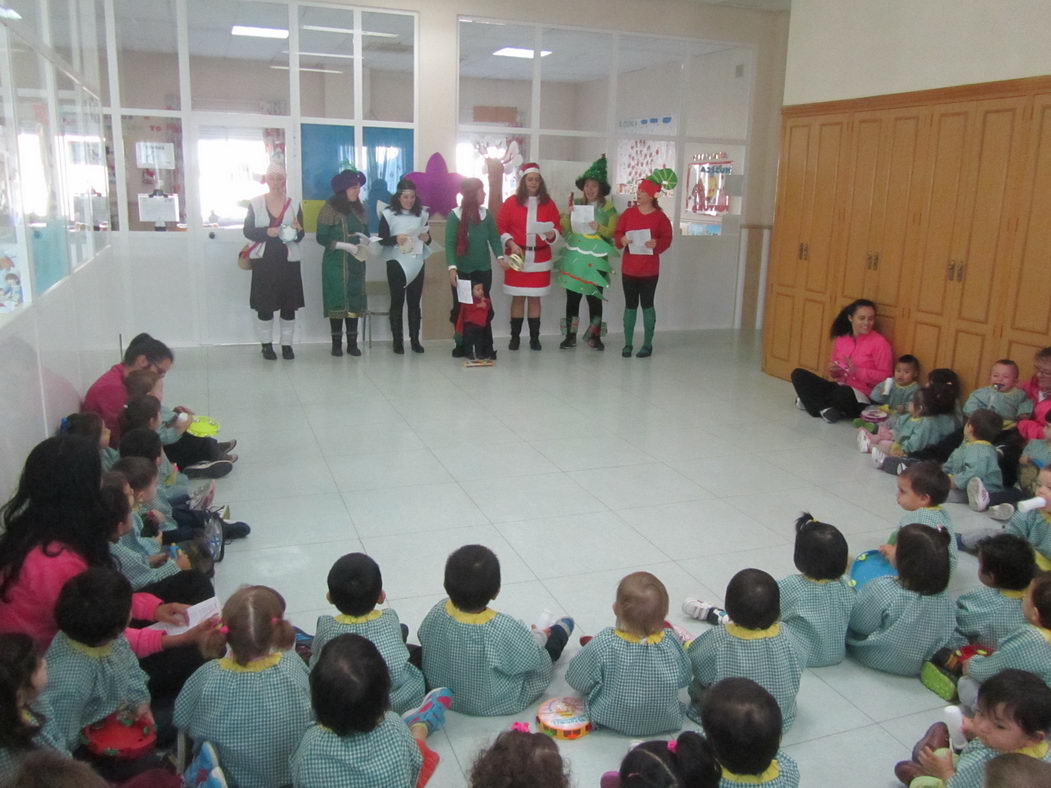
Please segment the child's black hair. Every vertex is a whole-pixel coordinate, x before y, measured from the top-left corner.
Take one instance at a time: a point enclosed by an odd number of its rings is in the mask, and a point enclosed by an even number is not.
[[[54,609],[54,615],[57,626],[67,637],[79,643],[93,647],[101,646],[117,638],[128,624],[132,600],[132,588],[127,579],[114,569],[95,566],[69,579],[63,586]]]
[[[1020,377],[1020,370],[1017,363],[1013,360],[1008,358],[1003,358],[994,362],[993,366],[1007,366],[1013,368],[1016,378]]]
[[[40,662],[34,642],[29,636],[21,633],[0,634],[0,748],[11,751],[23,751],[33,748],[33,737],[39,732],[41,725],[26,719],[22,712],[22,697],[30,690],[32,676]]]
[[[1031,596],[1031,600],[1040,622],[1040,626],[1044,628],[1051,628],[1051,571],[1038,571],[1035,575],[1028,591]]]
[[[140,457],[155,462],[160,458],[163,448],[161,438],[155,431],[145,427],[139,427],[122,434],[119,443],[119,452],[121,457]]]
[[[984,771],[985,779],[984,788],[1030,788],[1041,785],[1051,785],[1051,764],[1019,752],[999,754],[987,762]]]
[[[127,520],[131,510],[129,502],[123,488],[127,481],[123,474],[111,471],[104,474],[100,491],[103,512],[115,531]]]
[[[843,535],[835,526],[815,520],[809,512],[803,512],[795,523],[796,536],[794,550],[794,565],[804,575],[815,580],[832,580],[840,578],[846,571],[849,559],[848,545]]]
[[[939,464],[933,461],[927,460],[908,465],[901,471],[900,476],[908,480],[914,494],[930,496],[930,506],[939,506],[947,500],[951,485],[951,480]]]
[[[708,690],[701,715],[703,727],[720,764],[733,773],[744,775],[758,775],[764,772],[775,758],[780,746],[783,725],[781,712],[776,701],[768,691],[751,679],[732,677],[719,681]]]
[[[158,468],[155,461],[151,461],[142,457],[134,456],[120,458],[113,466],[112,470],[118,471],[124,475],[133,491],[138,492],[146,489],[158,476]]]
[[[498,735],[490,746],[479,753],[468,775],[469,788],[531,788],[538,786],[545,788],[569,788],[570,782],[566,766],[553,739],[545,734],[516,730],[505,730]]]
[[[118,420],[121,434],[140,427],[149,428],[151,421],[159,416],[161,404],[157,398],[148,394],[127,400]]]
[[[916,375],[918,376],[921,370],[921,365],[918,359],[913,354],[904,354],[896,359],[895,364],[904,364],[912,366]]]
[[[4,783],[5,788],[108,788],[109,784],[101,777],[85,762],[76,760],[63,753],[49,749],[38,749],[26,754],[17,770],[12,776],[10,782]]]
[[[978,541],[977,548],[980,569],[988,575],[996,588],[1018,591],[1026,590],[1037,571],[1032,547],[1027,541],[1013,534],[999,533]]]
[[[162,342],[154,338],[147,333],[140,333],[131,340],[125,351],[122,363],[126,366],[132,366],[138,357],[145,357],[149,364],[159,364],[166,360],[174,361],[174,355],[170,348]]]
[[[328,590],[332,603],[344,614],[354,616],[362,616],[373,610],[377,605],[382,589],[382,577],[379,567],[371,557],[362,553],[351,553],[341,557],[331,567],[327,577]]]
[[[860,307],[867,307],[877,311],[876,304],[870,300],[866,299],[857,299],[844,307],[837,315],[833,322],[830,333],[832,339],[852,334],[853,329],[851,324],[850,319]]]
[[[954,370],[946,368],[937,368],[928,373],[927,388],[930,392],[929,415],[938,415],[955,413],[958,400],[960,396],[962,389],[958,375]]]
[[[764,571],[752,567],[740,571],[732,577],[727,587],[725,601],[727,614],[734,623],[745,628],[760,630],[770,627],[780,618],[780,595],[779,588],[773,577]]]
[[[1016,669],[1004,669],[983,682],[978,692],[977,705],[982,711],[991,712],[1002,706],[1004,714],[1016,722],[1025,733],[1030,736],[1040,733],[1047,734],[1051,729],[1051,690],[1041,678],[1030,672]]]
[[[971,428],[974,439],[993,443],[1003,428],[1003,418],[998,414],[990,409],[980,408],[972,412],[967,418],[967,423]]]
[[[932,595],[944,592],[949,582],[950,572],[949,555],[950,535],[947,529],[916,523],[906,525],[899,529],[897,536],[895,561],[901,587],[923,595]]]
[[[94,412],[72,413],[63,418],[59,429],[58,434],[75,435],[89,439],[96,446],[100,443],[104,424],[101,416]]]
[[[375,645],[365,637],[348,633],[336,637],[325,644],[318,660],[310,673],[311,698],[317,721],[341,736],[371,731],[379,725],[390,706],[389,696],[391,681],[387,666]]]
[[[715,756],[714,749],[705,737],[693,731],[687,731],[678,735],[674,743],[662,740],[646,741],[632,748],[622,761],[619,776],[621,788],[717,788],[721,778],[721,770]]]
[[[454,606],[465,612],[478,612],[484,609],[500,590],[501,584],[500,564],[496,555],[487,547],[480,545],[466,545],[456,550],[448,557],[445,569],[444,586],[450,600]]]

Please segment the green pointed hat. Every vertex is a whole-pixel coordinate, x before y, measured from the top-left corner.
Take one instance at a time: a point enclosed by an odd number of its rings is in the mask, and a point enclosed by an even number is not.
[[[600,184],[603,196],[609,195],[610,190],[610,186],[608,182],[607,169],[607,159],[605,153],[596,160],[589,167],[575,182],[577,189],[584,189],[584,183],[588,180],[594,180]]]

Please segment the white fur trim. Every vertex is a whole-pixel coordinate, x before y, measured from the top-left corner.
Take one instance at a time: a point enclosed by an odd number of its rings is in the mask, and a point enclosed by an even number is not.
[[[551,290],[550,284],[544,287],[532,287],[510,286],[505,283],[503,286],[504,293],[513,296],[540,297],[549,294]]]
[[[522,177],[532,173],[541,174],[538,166],[534,166],[523,170],[522,169],[520,173]]]

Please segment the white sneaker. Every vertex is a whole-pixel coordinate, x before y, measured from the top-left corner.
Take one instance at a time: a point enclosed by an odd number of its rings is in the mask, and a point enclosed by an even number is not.
[[[871,459],[874,466],[878,469],[882,469],[883,462],[886,458],[885,452],[877,446],[873,446],[871,450]]]
[[[863,428],[858,428],[856,438],[858,451],[864,454],[872,451],[872,446],[870,440],[870,434]]]
[[[980,478],[976,476],[969,480],[966,489],[968,503],[970,508],[977,512],[982,512],[989,508],[990,498],[989,494],[984,484]]]
[[[714,605],[698,599],[688,598],[682,603],[682,613],[688,617],[714,625],[721,624],[728,620],[728,616],[724,610]]]
[[[796,408],[800,410],[805,412],[806,408],[798,396],[795,400],[795,404]]]
[[[1011,519],[1016,510],[1014,505],[1009,503],[1003,503],[988,508],[986,513],[993,519],[999,521],[1006,521]]]

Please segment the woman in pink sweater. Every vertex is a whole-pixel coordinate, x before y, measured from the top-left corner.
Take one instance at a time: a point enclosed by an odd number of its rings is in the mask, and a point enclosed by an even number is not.
[[[833,322],[831,334],[834,340],[831,358],[827,369],[829,381],[805,369],[797,368],[790,374],[797,396],[796,405],[814,417],[819,416],[831,424],[843,418],[856,418],[868,403],[870,394],[874,387],[892,375],[894,358],[890,343],[875,330],[876,306],[871,300],[858,299],[844,307]]]

